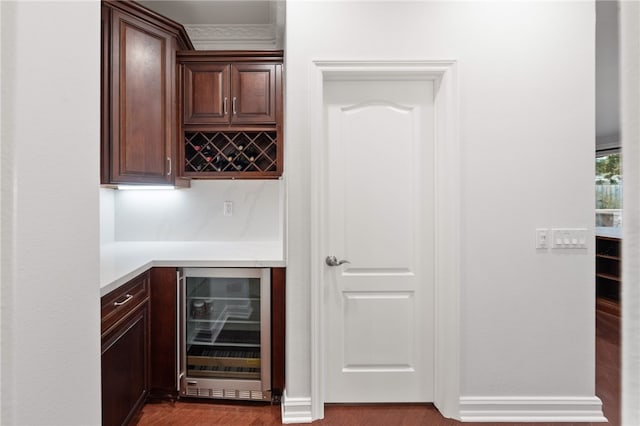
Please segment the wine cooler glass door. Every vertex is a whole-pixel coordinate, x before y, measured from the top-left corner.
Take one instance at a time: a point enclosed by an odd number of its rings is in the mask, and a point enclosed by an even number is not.
[[[261,292],[264,285],[269,283],[261,283],[260,270],[255,270],[254,276],[186,276],[185,313],[186,377],[200,379],[262,380],[262,368],[271,368],[268,364],[264,364],[261,324],[262,320]]]

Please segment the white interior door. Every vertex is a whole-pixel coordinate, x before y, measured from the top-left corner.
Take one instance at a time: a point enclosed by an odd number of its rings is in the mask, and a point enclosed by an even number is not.
[[[401,81],[382,78],[378,80],[354,81],[325,81],[324,92],[326,144],[324,227],[326,255],[351,262],[336,266],[324,266],[324,314],[325,402],[433,402],[434,350],[434,151],[433,82],[426,80]]]

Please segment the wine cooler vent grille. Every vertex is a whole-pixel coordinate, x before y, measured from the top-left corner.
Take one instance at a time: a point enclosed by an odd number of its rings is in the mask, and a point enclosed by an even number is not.
[[[187,396],[205,398],[230,399],[241,400],[262,400],[271,398],[269,394],[261,391],[238,390],[232,389],[221,389],[199,388],[192,386],[187,388],[185,392]]]

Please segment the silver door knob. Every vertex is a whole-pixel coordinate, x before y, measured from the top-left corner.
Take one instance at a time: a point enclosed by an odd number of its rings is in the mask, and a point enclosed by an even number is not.
[[[346,260],[336,260],[338,259],[334,256],[327,256],[325,260],[326,264],[329,266],[339,266],[343,264],[350,263],[352,263],[350,261]]]

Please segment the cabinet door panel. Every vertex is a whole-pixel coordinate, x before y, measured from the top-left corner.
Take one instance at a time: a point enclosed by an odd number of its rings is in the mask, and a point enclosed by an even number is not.
[[[246,123],[253,124],[276,123],[276,66],[268,64],[233,64],[231,68],[232,78],[232,124],[239,124]]]
[[[178,368],[177,361],[177,306],[178,302],[176,268],[162,267],[160,268],[152,268],[151,273],[150,304],[151,309],[150,334],[150,396],[154,398],[173,399],[177,398],[178,392],[177,372]]]
[[[101,13],[101,112],[101,183],[108,183],[110,180],[110,102],[111,98],[109,72],[110,74],[110,38],[111,16],[111,9],[103,5]]]
[[[228,114],[229,108],[229,66],[217,64],[185,64],[184,69],[184,115],[183,119],[185,124],[207,124],[226,123],[230,120]]]
[[[148,391],[149,378],[147,365],[148,353],[148,311],[146,303],[123,323],[104,336],[102,347],[102,424],[107,426],[126,424],[132,419],[144,402]]]
[[[113,183],[125,182],[136,183],[170,183],[172,178],[168,175],[170,165],[172,124],[172,103],[173,53],[176,48],[176,41],[155,27],[126,14],[113,10],[112,15],[112,135],[112,162],[111,179]]]
[[[272,268],[272,275],[271,279],[272,291],[271,297],[272,333],[272,391],[274,398],[278,398],[282,395],[285,384],[285,328],[286,292],[285,288],[286,284],[286,268]]]

